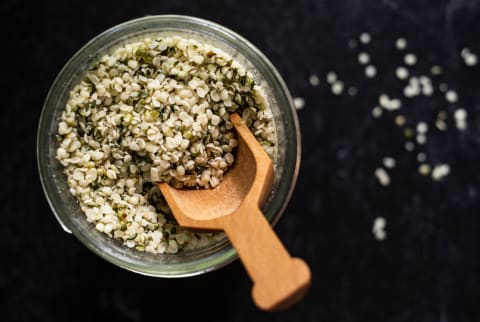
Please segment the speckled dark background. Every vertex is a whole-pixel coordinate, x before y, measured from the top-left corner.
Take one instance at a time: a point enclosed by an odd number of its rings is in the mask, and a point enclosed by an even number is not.
[[[480,68],[465,68],[459,53],[465,45],[480,54],[480,3],[475,0],[362,1],[358,0],[234,1],[43,1],[34,2],[3,0],[0,5],[2,30],[0,90],[2,97],[0,124],[2,135],[0,202],[0,321],[167,321],[186,320],[194,312],[199,320],[222,321],[403,321],[480,322],[480,215],[479,210],[480,122]],[[193,278],[172,280],[143,277],[113,266],[92,254],[75,239],[61,231],[48,206],[38,179],[35,152],[36,128],[43,101],[54,78],[70,56],[92,37],[115,24],[144,15],[167,13],[186,14],[206,18],[225,25],[249,39],[271,59],[285,79],[293,95],[306,98],[306,106],[299,114],[303,138],[302,164],[296,191],[276,230],[291,252],[306,259],[311,265],[313,276],[311,290],[303,302],[286,312],[269,314],[258,311],[250,300],[251,284],[239,261],[213,273]],[[393,124],[394,112],[373,120],[370,113],[380,93],[385,92],[395,97],[401,95],[402,83],[394,78],[393,70],[401,61],[401,54],[394,49],[394,40],[401,35],[409,40],[409,49],[419,55],[414,74],[426,74],[432,64],[441,64],[445,70],[444,75],[433,79],[434,83],[446,82],[459,92],[460,104],[448,105],[438,92],[433,98],[403,99],[403,112],[410,126],[425,120],[430,126],[427,145],[411,153],[404,151],[402,131]],[[440,183],[418,175],[416,154],[425,150],[429,163],[450,163],[452,173]],[[333,97],[323,78],[329,70],[335,70],[345,82],[358,88],[358,96]],[[391,171],[392,186],[381,187],[372,174],[386,154],[397,159],[397,167]],[[367,80],[355,58],[360,49],[369,52],[378,70],[378,78]],[[461,133],[454,128],[451,115],[458,105],[469,111],[468,130]],[[387,218],[387,241],[377,242],[370,231],[376,215]],[[365,48],[349,49],[347,43],[363,31],[371,32],[374,41]],[[432,125],[439,110],[449,111],[448,132],[438,132]],[[307,77],[312,73],[319,75],[322,85],[311,87]]]

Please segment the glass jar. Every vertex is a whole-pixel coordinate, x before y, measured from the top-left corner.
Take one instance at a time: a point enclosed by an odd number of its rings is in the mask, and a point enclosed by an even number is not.
[[[247,40],[227,28],[209,21],[193,17],[173,15],[161,15],[144,17],[126,22],[111,28],[92,39],[75,54],[62,69],[51,87],[43,107],[37,135],[37,157],[41,183],[52,211],[65,231],[74,235],[89,249],[109,262],[129,270],[146,275],[162,277],[180,277],[196,275],[217,269],[231,262],[237,258],[236,252],[226,238],[206,247],[180,252],[176,254],[150,254],[127,248],[119,242],[96,230],[87,220],[76,200],[70,193],[62,166],[56,159],[56,151],[58,144],[56,137],[59,119],[68,99],[70,90],[81,80],[84,73],[94,61],[113,48],[149,35],[177,35],[202,41],[224,50],[241,63],[252,73],[256,81],[264,88],[273,112],[278,138],[278,149],[273,187],[271,193],[261,209],[271,224],[275,224],[282,214],[288,203],[296,182],[300,161],[300,135],[298,121],[289,91],[278,72],[265,56]]]

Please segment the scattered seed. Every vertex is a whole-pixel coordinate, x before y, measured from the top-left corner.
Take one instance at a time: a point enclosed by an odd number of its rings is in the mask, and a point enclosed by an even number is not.
[[[446,111],[441,111],[437,114],[437,118],[441,120],[445,120],[449,117],[448,116]]]
[[[390,99],[388,95],[386,94],[381,94],[378,99],[380,106],[387,110],[392,111],[401,108],[401,101],[398,99]]]
[[[300,97],[295,97],[293,100],[294,105],[297,110],[299,110],[303,109],[305,105],[305,101],[304,98]]]
[[[312,86],[316,87],[317,86],[320,84],[320,81],[317,75],[313,74],[309,76],[309,81],[311,85]]]
[[[331,89],[331,90],[334,95],[338,95],[342,94],[342,93],[344,89],[344,83],[341,81],[336,81],[332,84]]]
[[[406,49],[407,45],[407,42],[405,38],[398,38],[395,43],[395,45],[398,50],[402,50]]]
[[[446,122],[440,119],[438,119],[435,121],[435,125],[438,130],[443,131],[447,130],[447,126]]]
[[[353,86],[352,86],[348,88],[348,94],[351,96],[356,96],[358,92],[357,88]]]
[[[447,125],[445,121],[446,120],[448,116],[446,112],[444,111],[440,111],[437,115],[437,119],[435,123],[436,128],[441,131],[445,131],[447,129]]]
[[[416,77],[412,77],[409,79],[409,83],[404,89],[404,96],[406,96],[407,98],[411,98],[420,95],[422,89],[421,86],[420,80]]]
[[[430,96],[433,95],[433,91],[434,92],[432,83],[429,77],[425,76],[420,76],[418,79],[418,81],[421,87],[422,94],[426,96]]]
[[[450,166],[447,164],[439,164],[441,165],[436,165],[433,169],[431,175],[433,180],[438,181],[442,179],[450,173]]]
[[[397,78],[401,80],[404,80],[408,78],[409,74],[409,73],[408,69],[402,66],[398,67],[397,66],[395,73]]]
[[[386,239],[387,235],[386,231],[385,233],[386,222],[385,218],[381,217],[376,217],[374,220],[372,228],[372,232],[374,236],[377,241],[382,241]]]
[[[429,164],[421,164],[418,169],[418,171],[421,175],[426,176],[428,176],[430,174],[431,168]]]
[[[466,110],[462,108],[458,108],[454,113],[454,117],[457,129],[462,131],[466,129],[467,127],[467,121],[466,123],[467,117],[468,115]]]
[[[405,143],[405,147],[406,151],[409,151],[410,152],[414,150],[415,148],[415,144],[413,142],[409,141],[408,141],[406,142]]]
[[[368,33],[365,32],[361,34],[360,35],[359,39],[362,44],[369,44],[371,41],[371,35]]]
[[[419,122],[416,129],[418,133],[422,133],[423,134],[427,132],[428,130],[428,125],[424,122]]]
[[[406,139],[410,139],[413,138],[414,132],[412,129],[407,127],[407,128],[404,129],[404,136]]]
[[[470,51],[468,48],[464,48],[461,52],[461,55],[463,59],[465,64],[470,67],[473,66],[477,65],[478,61],[478,56]]]
[[[406,86],[404,89],[404,96],[408,98],[411,98],[418,95],[418,94],[417,90],[413,87],[409,86]]]
[[[456,92],[457,91],[452,90],[448,90],[445,95],[447,102],[452,103],[456,103],[458,100],[458,96]]]
[[[370,57],[368,53],[362,52],[358,54],[358,62],[363,65],[365,65],[369,63],[370,61]]]
[[[377,106],[372,109],[372,115],[374,118],[378,118],[382,115],[383,111],[381,107]]]
[[[382,186],[386,186],[390,185],[391,180],[387,172],[382,168],[377,168],[375,171],[375,175],[379,182]]]
[[[442,92],[447,92],[448,90],[448,85],[446,83],[443,83],[439,84],[439,90]]]
[[[376,75],[376,67],[372,65],[367,65],[365,69],[365,74],[367,78],[374,78]]]
[[[391,110],[395,110],[401,108],[401,101],[398,99],[392,99],[390,102],[390,108]]]
[[[417,160],[418,162],[422,162],[426,161],[426,154],[423,152],[421,152],[417,154]]]
[[[378,101],[380,105],[380,106],[385,107],[387,107],[390,103],[390,99],[388,95],[386,94],[381,94],[379,97]]]
[[[460,109],[462,108],[458,109],[454,112],[454,118],[457,120],[462,120],[466,119],[467,115],[467,113],[465,109]]]
[[[404,61],[406,65],[412,66],[416,64],[417,62],[417,58],[414,54],[410,53],[409,53],[404,56]]]
[[[420,145],[424,145],[425,144],[427,140],[426,135],[422,134],[417,134],[416,138],[416,142]]]
[[[327,73],[326,79],[327,83],[332,84],[337,81],[337,74],[334,72],[331,72]]]
[[[357,47],[357,41],[353,39],[351,39],[350,41],[349,39],[348,46],[349,48],[353,49]]]
[[[397,115],[394,120],[395,124],[399,127],[401,127],[405,125],[406,121],[405,117],[402,115]]]
[[[468,66],[475,66],[478,62],[478,57],[474,54],[472,54],[465,57],[465,64]]]
[[[437,76],[442,74],[443,72],[443,71],[442,67],[438,65],[433,65],[435,66],[432,66],[430,71],[432,75]]]
[[[384,157],[383,160],[383,165],[388,169],[394,168],[396,164],[396,162],[394,158],[390,157]]]
[[[422,87],[422,94],[426,96],[432,96],[434,92],[434,90],[432,86],[430,85],[426,85]]]

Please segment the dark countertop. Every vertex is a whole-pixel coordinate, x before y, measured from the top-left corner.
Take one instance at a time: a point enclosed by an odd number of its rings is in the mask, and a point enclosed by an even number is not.
[[[0,212],[6,220],[0,226],[0,237],[3,253],[0,268],[0,303],[2,321],[172,321],[185,319],[192,312],[212,321],[426,321],[480,321],[480,196],[479,168],[480,154],[480,66],[466,68],[459,51],[466,46],[479,55],[480,4],[477,0],[361,1],[357,0],[275,1],[47,1],[33,5],[28,2],[4,0],[0,6],[3,28],[2,62],[7,71],[0,80],[4,101],[0,122],[5,151],[1,154],[1,193]],[[113,266],[92,254],[75,239],[61,231],[51,212],[39,184],[35,154],[36,128],[43,101],[56,75],[72,54],[91,38],[109,27],[134,17],[165,13],[189,14],[218,22],[248,38],[269,57],[285,79],[293,95],[305,98],[306,104],[299,114],[303,138],[302,164],[296,191],[276,230],[292,254],[305,258],[311,265],[313,276],[312,288],[304,301],[287,312],[270,314],[257,311],[250,299],[251,284],[239,261],[213,273],[191,278],[170,280],[143,277]],[[406,99],[402,95],[402,82],[394,78],[394,69],[401,64],[401,55],[393,45],[398,37],[408,38],[409,50],[417,55],[419,62],[411,71],[416,74],[426,74],[434,63],[444,67],[444,75],[432,78],[435,85],[446,82],[459,93],[459,104],[448,104],[437,89],[433,98]],[[430,126],[427,144],[413,152],[405,151],[402,130],[394,125],[393,118],[400,113],[406,117],[408,127],[425,120]],[[421,150],[426,153],[428,162],[449,164],[452,172],[439,183],[418,174],[416,156]],[[350,86],[358,88],[358,96],[332,96],[324,75],[333,70]],[[372,119],[371,112],[382,92],[402,99],[403,108]],[[372,174],[386,155],[396,158],[397,166],[389,172],[392,183],[383,188]],[[362,50],[368,51],[378,72],[376,78],[367,80],[355,57]],[[382,242],[377,242],[371,232],[373,220],[378,216],[386,217],[388,238]],[[468,129],[462,132],[455,128],[452,115],[458,106],[468,110]],[[372,44],[352,49],[347,46],[349,40],[357,37],[363,30],[372,34]],[[440,133],[433,124],[440,109],[449,112],[448,130]],[[320,77],[321,85],[313,88],[307,79],[312,72]]]

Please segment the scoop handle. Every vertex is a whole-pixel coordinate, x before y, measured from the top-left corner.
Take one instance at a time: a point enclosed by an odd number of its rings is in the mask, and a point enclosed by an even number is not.
[[[234,247],[253,282],[252,296],[256,305],[263,310],[272,311],[284,309],[302,299],[310,283],[311,275],[310,270],[306,263],[300,258],[292,258],[287,251],[260,210],[256,205],[244,203],[233,216],[229,216],[229,220],[224,223],[224,229]]]

